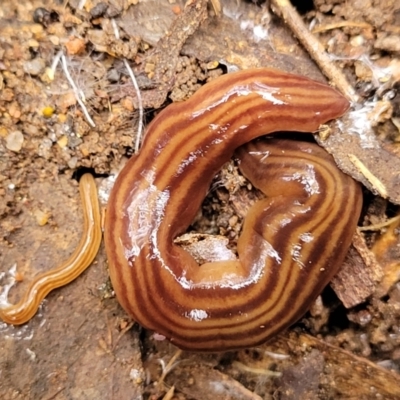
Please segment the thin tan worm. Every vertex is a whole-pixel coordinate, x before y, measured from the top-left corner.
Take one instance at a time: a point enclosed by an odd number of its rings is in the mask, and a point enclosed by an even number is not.
[[[348,101],[329,86],[298,76],[271,69],[252,69],[223,76],[205,85],[187,101],[170,105],[158,115],[149,126],[139,155],[132,157],[118,176],[109,200],[105,224],[105,242],[112,282],[119,301],[128,314],[142,325],[163,335],[183,349],[198,351],[219,351],[254,346],[265,341],[300,318],[340,266],[350,244],[360,211],[362,198],[359,185],[338,170],[330,156],[314,145],[300,144],[300,148],[283,141],[271,151],[261,142],[239,149],[242,145],[260,136],[279,131],[314,132],[323,123],[340,116],[348,109]],[[186,231],[202,202],[214,175],[236,150],[244,173],[270,197],[256,204],[248,214],[238,245],[239,260],[209,263],[199,266],[187,252],[173,243],[174,237]]]
[[[77,278],[92,262],[97,254],[102,238],[102,234],[100,218],[100,212],[97,194],[97,189],[92,175],[88,174],[84,174],[81,178],[79,183],[80,193],[83,205],[84,225],[84,229],[79,244],[71,256],[63,263],[58,267],[38,275],[30,284],[27,290],[21,299],[17,304],[0,309],[0,319],[7,323],[15,325],[23,324],[30,320],[36,313],[42,301],[50,291],[65,285]]]

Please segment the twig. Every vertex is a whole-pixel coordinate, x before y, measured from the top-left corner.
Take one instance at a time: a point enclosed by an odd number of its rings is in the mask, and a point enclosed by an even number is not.
[[[371,24],[361,22],[351,21],[342,21],[334,23],[333,23],[320,26],[312,29],[312,33],[317,33],[324,32],[326,31],[344,27],[356,27],[366,29],[371,29],[373,28]]]
[[[179,358],[182,353],[182,350],[178,349],[168,363],[163,369],[162,374],[157,383],[158,387],[159,386],[163,383],[165,378],[167,375],[172,369],[176,364],[174,364],[177,359],[178,358]]]
[[[81,107],[86,119],[91,126],[94,127],[96,126],[94,122],[91,118],[88,112],[84,103],[81,98],[80,94],[81,92],[76,85],[72,78],[70,74],[67,66],[67,62],[66,58],[64,54],[61,55],[62,67],[67,79],[73,90],[77,101]]]
[[[348,154],[348,157],[353,164],[357,169],[369,182],[372,186],[378,193],[381,197],[385,198],[389,197],[388,196],[387,190],[385,186],[368,168],[356,155],[352,154]]]
[[[289,0],[271,0],[272,4],[275,6],[282,17],[317,64],[325,75],[346,97],[353,102],[358,102],[359,98],[354,89],[349,83],[341,71],[331,61],[330,56],[326,53],[324,48],[320,43],[307,28],[295,9],[291,4]]]
[[[163,400],[169,400],[173,398],[175,390],[175,386],[172,386],[164,396],[162,399]]]
[[[219,17],[221,16],[222,12],[222,6],[220,0],[211,0],[211,3],[216,16]]]
[[[116,348],[119,342],[124,335],[131,329],[134,324],[134,322],[132,321],[130,322],[129,322],[127,326],[121,331],[116,340],[113,346],[112,347],[111,351],[114,351]]]
[[[390,225],[398,221],[400,221],[400,216],[396,216],[396,217],[391,218],[383,222],[370,225],[361,227],[358,227],[358,230],[361,231],[378,231],[389,226]]]
[[[136,92],[138,103],[139,112],[139,116],[138,129],[135,142],[135,154],[139,151],[143,128],[143,114],[144,116],[143,108],[143,104],[140,90],[133,72],[126,58],[123,59],[124,64],[133,83],[134,88]],[[111,19],[111,21],[115,36],[118,39],[120,39],[119,31],[116,23],[114,19]]]

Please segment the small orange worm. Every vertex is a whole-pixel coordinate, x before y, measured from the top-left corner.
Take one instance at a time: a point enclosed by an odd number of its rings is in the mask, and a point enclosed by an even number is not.
[[[58,267],[43,273],[34,278],[24,295],[18,303],[4,308],[0,308],[0,319],[7,323],[15,325],[23,324],[30,320],[36,313],[42,301],[50,291],[65,285],[77,278],[92,262],[97,254],[102,238],[102,234],[100,218],[100,212],[97,194],[97,189],[92,175],[88,174],[84,174],[81,178],[79,183],[80,193],[83,205],[84,225],[84,229],[78,246],[70,257]]]
[[[260,141],[241,146],[261,136],[280,131],[313,132],[322,124],[343,114],[349,107],[348,101],[331,87],[303,77],[272,69],[263,68],[246,70],[223,76],[205,85],[185,102],[172,104],[158,114],[149,126],[140,153],[130,159],[117,178],[108,203],[105,225],[105,243],[111,278],[118,300],[129,315],[143,326],[165,336],[180,348],[196,351],[221,351],[258,345],[289,326],[301,317],[339,268],[349,247],[360,213],[362,201],[360,186],[337,168],[332,158],[316,145],[286,141]],[[231,158],[235,150],[244,174],[268,196],[250,209],[238,242],[238,260],[207,263],[199,266],[189,254],[172,241],[188,228],[203,200],[213,177],[223,164]]]

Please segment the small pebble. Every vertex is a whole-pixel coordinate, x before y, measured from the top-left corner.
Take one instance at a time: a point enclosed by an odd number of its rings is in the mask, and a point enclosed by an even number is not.
[[[234,215],[235,216],[232,216],[229,220],[229,224],[232,228],[233,227],[237,224],[238,220],[238,217]]]
[[[153,72],[155,69],[155,64],[153,63],[146,63],[145,66],[144,71],[147,73]]]
[[[60,38],[54,35],[49,35],[48,38],[53,45],[58,46],[60,43]]]
[[[106,17],[109,18],[114,18],[118,16],[121,12],[115,6],[111,5],[109,5],[106,12]]]
[[[46,225],[49,219],[49,214],[40,210],[41,209],[35,209],[33,213],[37,223],[39,226],[43,226]]]
[[[52,141],[50,139],[46,138],[44,138],[38,148],[38,155],[43,158],[48,159],[50,158],[51,154]]]
[[[30,39],[28,42],[28,46],[32,48],[37,49],[39,47],[39,43],[38,41],[34,39]]]
[[[98,18],[103,16],[107,10],[108,6],[108,4],[104,2],[100,2],[94,7],[90,10],[90,15],[91,13],[92,18]]]
[[[6,138],[6,147],[7,149],[15,152],[19,152],[21,149],[23,144],[24,138],[22,132],[18,131],[14,131],[9,134]]]
[[[63,136],[57,141],[57,145],[58,144],[60,148],[65,148],[67,146],[68,142],[68,138],[67,136]]]
[[[33,76],[37,76],[43,72],[46,66],[45,62],[42,58],[37,58],[32,60],[28,61],[24,64],[24,72]]]
[[[50,10],[50,11],[42,7],[36,8],[33,14],[33,21],[45,27],[49,26],[50,24],[59,20],[58,14],[54,11]]]
[[[210,62],[209,61],[206,65],[206,68],[211,70],[217,68],[219,66],[219,62],[215,60]]]
[[[42,109],[42,113],[43,117],[47,118],[51,118],[54,112],[54,108],[50,106],[47,106]]]
[[[359,35],[352,37],[350,40],[350,44],[354,47],[358,47],[362,46],[365,42],[365,38],[361,35]]]
[[[38,23],[42,23],[45,19],[50,17],[50,12],[46,9],[42,7],[38,7],[40,8],[35,9],[33,14],[33,18],[34,22]]]
[[[128,97],[127,97],[121,100],[121,102],[122,106],[127,110],[131,112],[133,112],[135,108],[132,99]]]
[[[65,45],[68,55],[74,55],[82,53],[85,49],[85,41],[80,38],[74,37],[69,40],[69,41],[65,43]]]
[[[72,156],[70,160],[68,160],[67,164],[70,169],[75,169],[77,165],[78,159],[78,158],[74,156],[73,158]]]
[[[107,79],[111,82],[118,82],[120,78],[120,74],[117,69],[113,68],[107,72]]]
[[[378,37],[374,45],[375,48],[381,50],[389,52],[394,52],[392,53],[400,52],[400,35],[396,35],[392,34],[394,35],[389,35],[382,37]]]

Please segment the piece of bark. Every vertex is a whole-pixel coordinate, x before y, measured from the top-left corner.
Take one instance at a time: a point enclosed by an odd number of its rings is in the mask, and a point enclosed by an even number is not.
[[[300,353],[312,354],[316,350],[323,355],[324,360],[323,369],[319,377],[318,398],[373,399],[381,398],[384,399],[400,399],[400,376],[395,373],[378,366],[364,358],[356,356],[345,350],[327,343],[312,336],[304,334],[298,334],[292,331],[278,337],[271,345],[276,352],[289,354],[291,360]],[[306,361],[307,356],[303,356]],[[285,374],[284,369],[281,373]],[[298,398],[307,398],[299,396]],[[288,368],[292,368],[291,364]]]
[[[382,276],[382,270],[380,266],[376,261],[374,256],[367,247],[361,234],[356,232],[351,246],[340,270],[332,280],[331,285],[336,294],[346,308],[350,308],[362,303],[371,295],[375,292],[376,284]]]
[[[162,37],[158,42],[152,53],[143,60],[139,73],[145,71],[154,84],[156,89],[148,91],[142,93],[144,107],[157,109],[162,106],[173,86],[175,78],[176,70],[182,48],[188,37],[192,35],[198,28],[201,23],[207,18],[207,0],[188,0],[181,14],[176,17],[169,29],[167,34]],[[125,16],[123,21],[119,21],[119,25],[123,27],[129,34],[129,22]],[[123,94],[132,96],[135,103],[137,97],[135,92],[131,90],[125,90]]]
[[[331,124],[331,129],[332,133],[326,138],[322,138],[315,134],[316,141],[327,150],[334,157],[338,167],[355,179],[359,181],[373,193],[387,199],[396,204],[400,204],[400,160],[394,151],[394,145],[383,145],[376,135],[369,116],[372,111],[372,107],[368,105],[359,109],[352,110],[345,115],[340,119]]]

